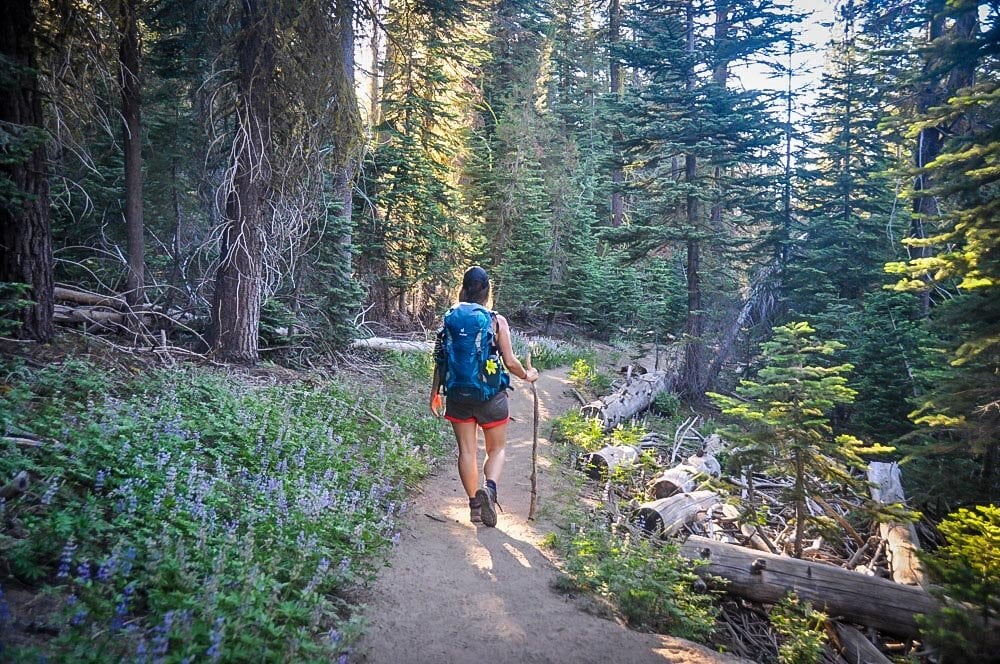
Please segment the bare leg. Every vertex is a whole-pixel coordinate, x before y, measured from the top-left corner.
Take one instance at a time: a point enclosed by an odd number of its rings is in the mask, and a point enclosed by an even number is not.
[[[452,422],[453,429],[458,443],[458,467],[461,480],[468,497],[473,497],[478,487],[478,447],[477,424],[473,422]]]
[[[507,424],[506,421],[504,424],[489,428],[484,430],[484,434],[486,451],[486,459],[484,465],[484,472],[485,478],[498,483],[502,474],[505,461],[505,444]]]

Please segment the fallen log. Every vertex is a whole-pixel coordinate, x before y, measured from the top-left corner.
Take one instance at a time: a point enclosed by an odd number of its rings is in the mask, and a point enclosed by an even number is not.
[[[911,522],[897,522],[879,523],[880,536],[886,541],[886,553],[892,578],[899,583],[926,587],[927,579],[923,569],[916,555],[916,551],[919,547],[919,540],[915,527]],[[905,497],[901,482],[901,473],[897,463],[871,462],[868,468],[868,479],[871,485],[870,491],[873,499],[880,504],[905,506]]]
[[[53,322],[58,323],[105,323],[125,325],[132,317],[147,325],[153,322],[152,316],[146,312],[134,315],[127,313],[96,306],[79,306],[73,307],[65,305],[55,304],[53,314]]]
[[[647,532],[668,536],[675,534],[688,523],[694,520],[700,513],[708,511],[712,507],[720,502],[719,496],[712,491],[696,491],[689,493],[684,493],[645,503],[640,506],[637,512],[638,525]]]
[[[722,449],[721,437],[713,433],[706,441],[702,451],[689,457],[685,462],[666,470],[647,484],[647,493],[654,499],[666,498],[677,493],[694,491],[703,480],[710,477],[719,477],[721,473],[721,467],[714,455]]]
[[[658,393],[671,389],[676,381],[676,377],[664,372],[654,372],[634,377],[615,393],[589,403],[581,408],[581,413],[586,417],[599,419],[604,430],[610,430],[650,407]]]
[[[68,288],[56,285],[53,289],[53,297],[55,301],[64,302],[71,302],[82,305],[108,307],[123,311],[129,311],[130,308],[125,299],[119,296],[108,296],[81,290]]]
[[[757,602],[776,603],[791,591],[832,617],[844,617],[849,621],[873,627],[895,635],[913,637],[918,634],[917,615],[930,613],[938,608],[938,602],[922,589],[816,562],[775,555],[714,541],[703,537],[691,536],[681,546],[681,553],[691,559],[706,562],[705,571],[728,581],[725,590],[731,594]]]
[[[609,395],[591,402],[581,408],[581,413],[586,417],[599,419],[604,430],[609,430],[637,415],[650,407],[658,393],[673,390],[679,381],[683,355],[680,345],[676,345],[668,355],[669,360],[665,371],[656,371],[631,377],[619,390]]]
[[[402,340],[387,338],[374,337],[365,339],[356,339],[351,342],[350,347],[357,348],[385,351],[410,352],[431,352],[434,348],[433,342],[426,341]]]
[[[836,622],[827,624],[827,631],[831,637],[831,641],[844,660],[850,664],[892,664],[890,660],[870,641],[858,630],[851,626]]]
[[[586,455],[582,459],[581,465],[584,471],[593,479],[605,478],[612,471],[616,468],[633,464],[638,461],[641,454],[640,449],[634,446],[607,446],[597,451]]]
[[[0,499],[8,500],[25,492],[29,484],[29,476],[27,471],[20,471],[14,478],[0,488]]]

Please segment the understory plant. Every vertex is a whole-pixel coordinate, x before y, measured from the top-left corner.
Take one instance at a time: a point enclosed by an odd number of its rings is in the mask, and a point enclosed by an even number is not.
[[[351,598],[352,589],[370,577],[398,536],[396,522],[406,506],[406,488],[427,472],[431,459],[441,451],[441,435],[432,421],[401,405],[379,415],[375,397],[354,385],[311,377],[278,385],[257,384],[255,379],[202,369],[163,370],[126,378],[88,363],[72,360],[36,371],[16,362],[4,362],[0,406],[5,433],[42,440],[39,446],[16,446],[1,441],[0,477],[28,471],[35,489],[3,506],[3,522],[16,532],[0,550],[0,584],[16,584],[53,597],[53,613],[42,620],[58,634],[43,643],[3,653],[6,658],[72,662],[143,661],[335,661],[346,656],[359,629]]]
[[[563,583],[568,589],[594,593],[608,600],[631,627],[703,641],[712,633],[717,612],[713,594],[704,589],[705,585],[695,572],[695,563],[681,556],[673,543],[610,531],[606,524],[595,521],[575,529],[571,534],[551,537],[548,543],[564,557],[563,569],[567,576]]]
[[[821,660],[827,636],[824,627],[828,617],[822,612],[813,609],[809,603],[802,600],[792,591],[773,607],[769,617],[771,625],[780,638],[778,657],[780,664],[815,664]]]
[[[866,444],[853,436],[835,433],[829,419],[834,407],[852,403],[856,392],[848,386],[846,376],[853,368],[848,364],[832,365],[825,360],[843,344],[814,338],[815,330],[806,323],[792,323],[774,329],[773,340],[762,344],[766,366],[759,371],[756,381],[742,380],[737,390],[738,397],[709,393],[713,400],[721,406],[724,414],[739,422],[740,426],[724,429],[725,437],[740,444],[740,452],[732,458],[746,468],[754,464],[789,470],[794,482],[786,497],[795,507],[794,555],[801,558],[807,522],[820,522],[807,509],[807,500],[823,491],[822,480],[845,486],[858,486],[850,470],[865,465],[860,455],[892,451],[886,447]]]
[[[579,389],[594,395],[599,395],[604,393],[610,388],[611,380],[608,376],[597,369],[595,363],[589,362],[585,359],[577,359],[573,364],[569,376],[570,381]]]
[[[993,505],[981,505],[970,508],[961,508],[944,519],[938,527],[946,542],[935,551],[922,554],[921,559],[932,577],[939,585],[937,592],[943,599],[940,610],[932,615],[918,617],[922,632],[929,642],[942,657],[942,661],[988,661],[997,654],[990,651],[984,636],[990,629],[989,625],[1000,617],[1000,507]]]

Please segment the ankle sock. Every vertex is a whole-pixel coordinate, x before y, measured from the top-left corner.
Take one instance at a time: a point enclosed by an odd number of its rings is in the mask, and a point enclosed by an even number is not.
[[[497,486],[494,480],[487,479],[485,483],[488,488],[492,490],[494,498],[497,496]]]
[[[470,497],[469,500],[469,507],[473,509],[475,508],[479,508],[481,506],[480,503],[479,499],[476,497]]]

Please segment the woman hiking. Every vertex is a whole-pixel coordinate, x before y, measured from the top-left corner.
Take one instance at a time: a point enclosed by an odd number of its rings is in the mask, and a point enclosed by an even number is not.
[[[440,416],[442,387],[447,398],[443,416],[452,423],[458,446],[458,467],[461,480],[469,500],[470,520],[493,528],[497,522],[497,483],[501,476],[505,460],[506,429],[509,418],[508,406],[509,372],[530,383],[538,379],[537,369],[525,369],[513,351],[509,326],[505,317],[486,308],[490,295],[490,280],[483,267],[474,266],[465,271],[458,303],[447,312],[435,344],[435,367],[430,396],[430,407],[435,416]],[[480,487],[478,469],[478,427],[483,429],[486,457],[483,467],[484,483]]]

